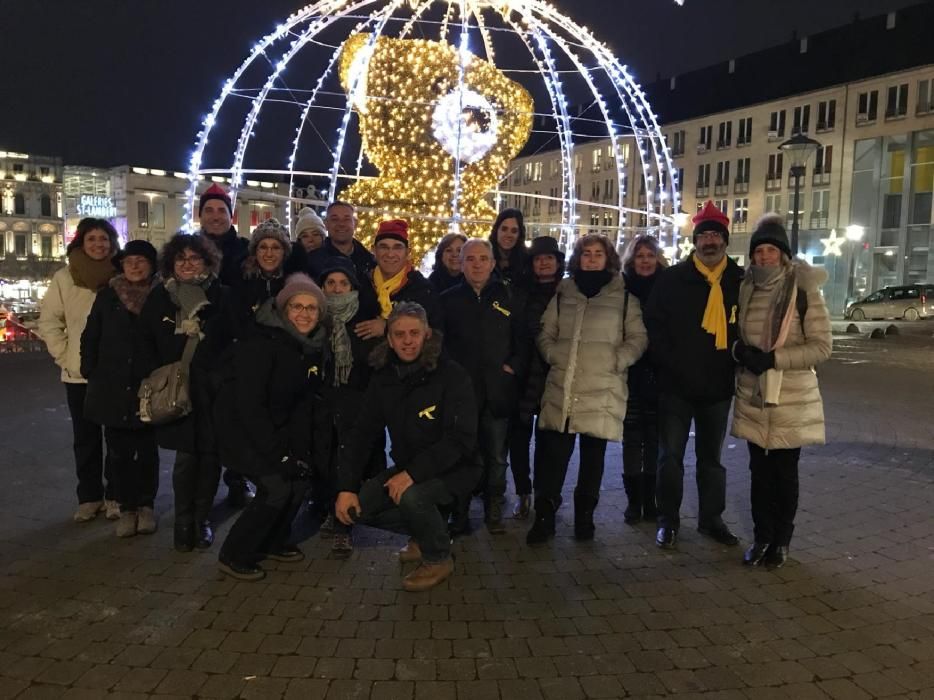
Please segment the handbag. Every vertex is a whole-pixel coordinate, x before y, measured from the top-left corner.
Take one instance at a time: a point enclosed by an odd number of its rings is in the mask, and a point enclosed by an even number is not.
[[[190,387],[190,365],[199,341],[199,334],[188,337],[180,360],[159,367],[141,382],[138,393],[139,403],[139,417],[142,422],[151,425],[160,425],[172,422],[190,414],[192,410]]]

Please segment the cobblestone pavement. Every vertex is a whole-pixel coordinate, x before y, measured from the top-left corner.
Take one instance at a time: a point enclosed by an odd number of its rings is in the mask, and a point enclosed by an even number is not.
[[[931,393],[934,386],[934,348],[920,340],[839,338],[839,357],[821,370],[831,444],[803,454],[801,504],[790,564],[776,572],[748,571],[738,563],[742,549],[721,547],[695,533],[696,493],[688,487],[679,551],[665,554],[654,547],[652,525],[624,525],[619,446],[610,451],[595,543],[579,545],[571,536],[571,509],[564,506],[554,544],[533,551],[523,544],[527,523],[510,523],[507,534],[493,537],[480,528],[457,543],[457,575],[434,591],[422,594],[403,593],[394,552],[403,539],[361,530],[350,561],[329,560],[327,543],[312,535],[302,545],[309,557],[299,565],[274,564],[263,583],[236,583],[217,574],[215,552],[179,554],[171,549],[170,455],[164,453],[159,533],[118,541],[110,523],[73,524],[74,482],[65,396],[50,362],[37,355],[0,356],[0,463],[7,487],[0,494],[0,698],[234,698],[502,700],[649,697],[772,698],[934,698],[934,518],[934,441]],[[747,541],[751,535],[746,445],[729,438],[724,454],[729,476],[727,519]],[[222,538],[232,515],[218,504]]]

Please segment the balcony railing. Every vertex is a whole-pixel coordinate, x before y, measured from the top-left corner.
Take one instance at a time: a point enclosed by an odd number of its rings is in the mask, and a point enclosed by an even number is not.
[[[812,184],[816,186],[822,185],[826,185],[830,184],[831,178],[831,172],[815,172],[812,180]]]
[[[749,193],[749,183],[745,181],[737,181],[734,186],[734,193],[739,194]]]

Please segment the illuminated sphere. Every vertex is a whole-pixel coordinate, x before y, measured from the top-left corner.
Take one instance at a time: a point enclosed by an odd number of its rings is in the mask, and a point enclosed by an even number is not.
[[[644,230],[673,245],[680,202],[670,154],[642,89],[609,49],[569,17],[541,0],[322,0],[302,8],[260,40],[224,86],[204,120],[190,161],[189,225],[201,178],[228,177],[234,194],[247,200],[256,180],[287,176],[295,202],[319,207],[337,198],[354,203],[358,212],[357,237],[369,244],[381,218],[409,219],[412,256],[418,261],[450,230],[486,237],[498,209],[514,205],[516,193],[533,205],[532,216],[567,248],[590,221],[611,212],[619,243],[627,233]],[[541,150],[557,152],[544,160],[556,187],[513,193],[512,159]],[[610,195],[584,191],[579,182],[584,162],[576,146],[603,138],[611,151],[599,179],[613,182]],[[626,208],[628,158],[637,162],[645,193],[637,209]],[[318,200],[297,190],[296,179],[311,178],[328,195]]]

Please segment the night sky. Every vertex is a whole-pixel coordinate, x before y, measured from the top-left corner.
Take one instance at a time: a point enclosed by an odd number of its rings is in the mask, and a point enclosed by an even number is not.
[[[218,93],[223,80],[245,59],[253,43],[302,5],[295,0],[233,0],[209,3],[190,0],[0,0],[4,58],[0,73],[0,149],[62,156],[67,163],[107,166],[121,164],[184,169],[201,119]],[[803,36],[850,21],[856,11],[867,17],[917,3],[918,0],[686,0],[683,8],[670,0],[552,0],[608,43],[643,83],[698,68],[788,40],[795,29]]]

